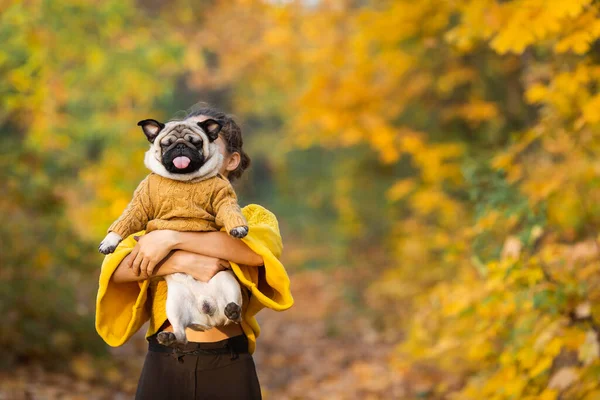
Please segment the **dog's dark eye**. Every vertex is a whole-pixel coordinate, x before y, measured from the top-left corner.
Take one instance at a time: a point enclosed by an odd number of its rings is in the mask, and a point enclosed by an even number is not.
[[[168,146],[172,144],[174,140],[173,137],[169,137],[162,140],[161,141],[161,145]]]
[[[193,136],[189,138],[190,143],[191,143],[197,146],[202,144],[202,140],[194,136]]]

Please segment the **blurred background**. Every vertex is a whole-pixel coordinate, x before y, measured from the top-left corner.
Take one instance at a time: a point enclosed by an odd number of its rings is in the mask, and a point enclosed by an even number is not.
[[[236,186],[242,205],[259,202],[279,218],[285,247],[283,261],[291,276],[295,307],[283,313],[265,310],[258,316],[262,329],[255,356],[265,399],[600,399],[600,280],[599,276],[600,172],[600,4],[591,0],[424,0],[420,1],[318,0],[290,1],[210,0],[104,0],[0,0],[0,339],[0,399],[128,399],[134,393],[145,353],[144,329],[123,348],[108,348],[97,335],[93,324],[98,276],[103,257],[96,249],[110,223],[119,216],[147,171],[142,162],[148,144],[135,122],[145,118],[167,119],[181,115],[197,101],[207,101],[238,118],[253,165]]]

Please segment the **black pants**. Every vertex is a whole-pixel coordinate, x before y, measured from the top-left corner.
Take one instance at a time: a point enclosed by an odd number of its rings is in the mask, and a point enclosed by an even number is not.
[[[171,348],[157,343],[155,335],[149,338],[149,350],[146,357],[136,393],[136,400],[178,399],[183,400],[208,399],[246,399],[250,400],[261,399],[260,387],[253,358],[248,352],[248,343],[245,335],[239,335],[219,342],[205,343],[190,342],[180,351],[173,352]]]

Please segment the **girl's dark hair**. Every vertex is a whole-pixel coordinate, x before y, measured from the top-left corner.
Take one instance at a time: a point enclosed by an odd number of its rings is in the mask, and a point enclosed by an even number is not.
[[[228,179],[232,182],[240,177],[243,173],[250,165],[251,161],[249,155],[243,151],[243,142],[241,129],[234,119],[232,115],[227,114],[216,108],[206,103],[197,103],[186,116],[185,119],[192,117],[203,115],[213,118],[222,124],[222,128],[219,134],[226,144],[226,149],[229,154],[236,152],[240,154],[241,161],[235,170],[229,172]]]

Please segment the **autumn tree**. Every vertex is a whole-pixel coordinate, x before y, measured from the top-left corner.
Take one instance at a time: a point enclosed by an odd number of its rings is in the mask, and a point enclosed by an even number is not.
[[[312,8],[301,2],[274,6],[218,3],[213,16],[232,12],[255,25],[244,24],[230,40],[200,41],[207,31],[222,39],[227,36],[217,17],[207,22],[205,32],[198,32],[197,46],[208,50],[228,74],[209,84],[234,83],[236,106],[248,114],[274,118],[282,138],[278,142],[291,159],[302,149],[322,148],[335,162],[327,163],[322,176],[332,176],[331,191],[312,191],[305,200],[316,207],[331,207],[345,238],[358,240],[363,236],[381,239],[397,260],[363,297],[375,308],[392,300],[408,306],[411,311],[387,322],[402,330],[408,324],[408,338],[400,344],[394,367],[409,381],[421,380],[413,389],[423,395],[463,398],[544,398],[597,396],[598,355],[597,264],[597,197],[598,69],[595,49],[599,32],[598,5],[588,0],[542,2],[537,0],[448,2],[431,0],[360,3],[325,1]],[[363,203],[366,176],[385,183],[385,166],[397,177],[379,197],[380,201]],[[378,158],[380,167],[358,161],[355,152],[367,149]],[[387,235],[371,236],[375,228],[393,220]],[[206,73],[192,74],[191,82],[202,83]],[[366,213],[364,205],[377,207],[377,212]]]
[[[32,359],[50,359],[52,363],[80,352],[101,353],[104,347],[93,329],[94,297],[99,258],[95,243],[103,227],[104,218],[97,212],[79,212],[93,197],[99,204],[120,206],[135,185],[134,179],[144,173],[142,163],[132,164],[130,155],[143,149],[143,144],[127,132],[133,131],[141,110],[153,111],[156,100],[168,96],[173,87],[178,46],[149,28],[148,18],[138,12],[132,2],[112,1],[97,3],[78,2],[8,1],[0,5],[0,165],[0,213],[4,216],[0,231],[0,269],[1,273],[0,310],[5,319],[0,332],[0,342],[8,351],[2,362],[6,365]]]
[[[598,4],[590,0],[376,1],[265,2],[231,1],[194,2],[177,0],[167,5],[110,1],[97,5],[38,2],[33,13],[20,2],[10,2],[0,17],[1,133],[3,157],[0,184],[10,194],[0,202],[4,214],[14,216],[1,228],[2,244],[16,250],[2,263],[8,282],[42,286],[65,264],[82,255],[82,241],[101,237],[105,226],[120,213],[144,170],[141,162],[144,145],[133,131],[141,110],[165,114],[179,100],[174,91],[225,92],[231,110],[244,121],[261,188],[254,195],[270,203],[302,251],[297,251],[297,265],[320,267],[343,265],[378,276],[355,304],[377,310],[381,330],[401,331],[391,364],[412,394],[424,397],[470,399],[597,398],[599,368],[598,249],[599,189],[597,153],[600,116],[598,41],[600,23]],[[26,246],[33,231],[41,233],[34,251]],[[375,250],[386,251],[385,264],[374,258]],[[22,227],[33,214],[39,223]],[[37,319],[16,315],[25,324]],[[25,251],[28,270],[21,269]]]

